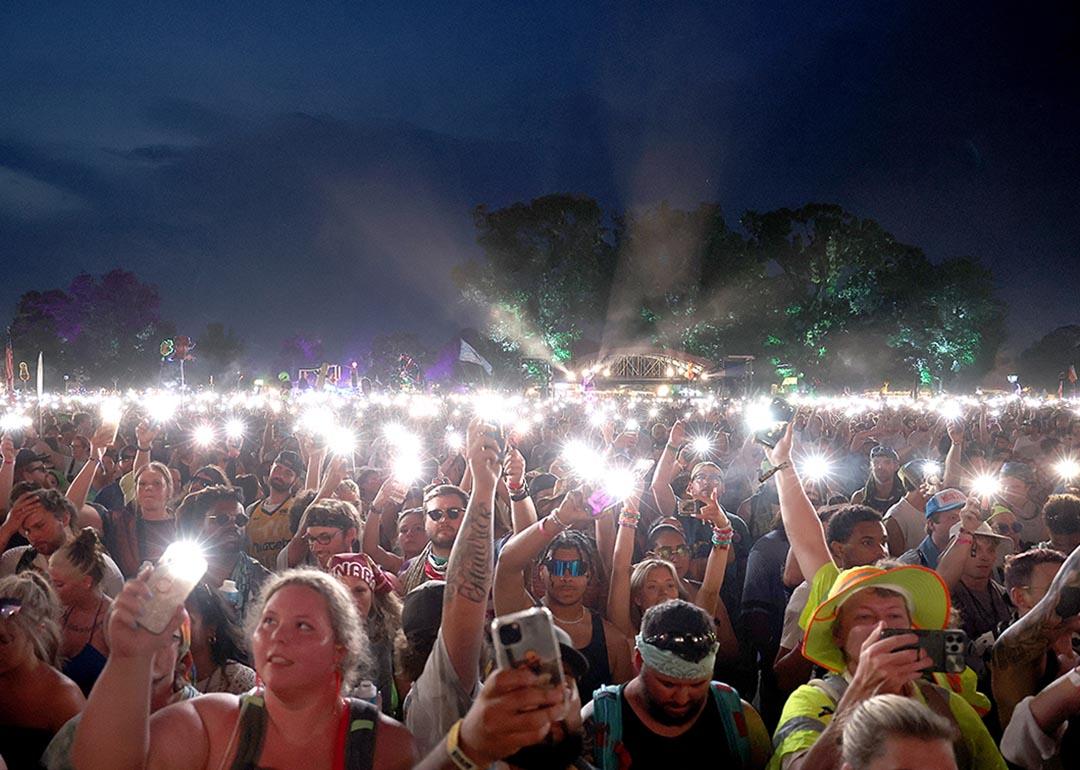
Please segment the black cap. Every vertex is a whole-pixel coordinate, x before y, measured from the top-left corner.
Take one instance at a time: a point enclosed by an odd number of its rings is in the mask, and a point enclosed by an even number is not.
[[[44,462],[50,459],[48,454],[39,454],[28,448],[22,448],[17,453],[15,460],[15,470],[18,471],[24,467],[34,462]]]
[[[281,465],[290,469],[298,476],[304,475],[305,469],[301,456],[296,452],[289,450],[282,450],[274,460],[274,464]]]
[[[441,623],[445,581],[430,580],[413,589],[404,598],[401,618],[402,630],[407,637],[428,635],[433,637],[437,633]]]

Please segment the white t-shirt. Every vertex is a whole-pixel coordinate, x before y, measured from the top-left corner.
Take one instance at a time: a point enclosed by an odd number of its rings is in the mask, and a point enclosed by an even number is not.
[[[902,551],[907,551],[919,545],[926,536],[926,518],[924,513],[913,506],[903,497],[895,504],[889,508],[884,517],[885,521],[891,519],[897,523],[906,540]]]
[[[800,646],[805,633],[799,624],[799,619],[807,603],[810,593],[810,581],[804,581],[793,590],[784,613],[783,627],[779,646],[788,649],[794,649]]]
[[[423,671],[406,696],[403,706],[406,725],[412,733],[420,756],[424,756],[441,741],[455,722],[465,716],[480,686],[478,680],[474,693],[465,692],[444,645],[441,628]]]

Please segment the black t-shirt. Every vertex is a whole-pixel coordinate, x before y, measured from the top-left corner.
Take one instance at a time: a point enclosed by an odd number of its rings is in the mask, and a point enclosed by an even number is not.
[[[710,767],[740,767],[739,755],[727,745],[725,729],[712,693],[707,691],[706,696],[708,700],[693,727],[676,737],[659,736],[644,725],[633,710],[624,694],[622,701],[622,742],[631,761],[630,768],[636,769],[655,768],[684,768],[700,766],[706,757]]]

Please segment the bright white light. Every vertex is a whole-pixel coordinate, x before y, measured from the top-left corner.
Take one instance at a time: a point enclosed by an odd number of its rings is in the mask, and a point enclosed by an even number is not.
[[[408,430],[398,423],[388,423],[383,426],[383,433],[389,443],[400,452],[408,454],[419,455],[421,448],[421,441],[416,435]]]
[[[987,474],[981,474],[974,479],[971,486],[972,493],[982,498],[989,498],[994,496],[1000,492],[1001,486],[1000,480],[996,476]]]
[[[236,417],[227,421],[225,427],[226,436],[230,439],[234,439],[241,438],[245,432],[245,423]]]
[[[953,420],[957,420],[962,417],[963,411],[960,403],[954,400],[949,400],[942,404],[940,408],[940,412],[946,419]]]
[[[453,450],[460,450],[464,445],[464,439],[460,432],[452,429],[447,428],[445,436],[447,447]]]
[[[163,391],[158,391],[147,394],[143,401],[143,405],[152,420],[160,424],[165,423],[172,419],[179,407],[180,403],[179,399],[175,394]]]
[[[316,406],[306,409],[300,416],[297,427],[304,432],[317,436],[326,436],[336,427],[336,419],[332,410],[324,406]]]
[[[327,446],[332,454],[340,456],[351,457],[355,450],[356,439],[352,432],[346,428],[338,426],[332,429],[326,436]]]
[[[924,477],[928,478],[933,477],[940,477],[942,469],[939,463],[932,461],[927,461],[922,464],[921,469]]]
[[[603,476],[605,463],[602,455],[596,450],[581,440],[572,440],[563,447],[562,455],[570,467],[573,474],[584,480],[596,480]]]
[[[216,433],[214,427],[209,424],[204,423],[195,427],[193,431],[193,437],[194,441],[198,446],[207,447],[213,445],[216,439]]]
[[[115,397],[107,397],[101,400],[99,411],[103,423],[116,426],[120,422],[123,412],[123,405],[120,399]]]
[[[1064,458],[1056,463],[1054,467],[1055,473],[1061,478],[1067,481],[1071,481],[1080,475],[1080,462],[1072,458]]]
[[[423,472],[423,465],[418,455],[405,452],[402,452],[394,457],[392,464],[392,474],[397,480],[406,484],[411,484],[420,478]]]
[[[625,426],[625,430],[630,432],[637,431],[641,428],[637,419],[631,418],[626,421]]]
[[[713,450],[713,445],[711,439],[705,436],[697,436],[691,440],[691,447],[696,455],[704,455],[709,453]]]
[[[32,425],[32,419],[26,415],[13,412],[4,415],[0,420],[0,428],[5,433],[19,431]]]
[[[662,384],[657,387],[656,391],[656,395],[661,398],[666,398],[670,394],[671,390],[670,386],[666,384]]]
[[[181,540],[172,543],[167,547],[160,560],[159,564],[167,563],[174,565],[171,570],[176,578],[184,582],[195,582],[206,572],[208,565],[202,549],[196,542]]]
[[[744,418],[748,431],[756,433],[771,428],[775,422],[772,415],[769,402],[761,400],[757,400],[746,404],[744,411]]]
[[[648,414],[650,418],[656,418],[659,414],[659,409],[655,407],[649,408]]]
[[[805,457],[800,464],[800,469],[805,477],[812,481],[819,481],[829,478],[832,472],[832,466],[829,460],[825,456],[815,454]]]
[[[633,471],[627,468],[615,468],[607,471],[604,475],[602,483],[603,489],[608,496],[624,501],[634,495],[638,488],[639,482]]]
[[[589,416],[589,422],[594,427],[601,427],[608,419],[606,414],[599,410],[595,410]]]

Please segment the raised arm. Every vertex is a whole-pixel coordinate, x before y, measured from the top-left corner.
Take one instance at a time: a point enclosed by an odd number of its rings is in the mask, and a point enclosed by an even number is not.
[[[793,432],[790,422],[783,436],[772,450],[767,452],[770,461],[774,467],[782,467],[776,475],[781,514],[787,536],[801,571],[807,580],[812,580],[822,566],[831,561],[824,530],[813,505],[807,496],[791,459]]]
[[[98,471],[102,455],[107,447],[114,442],[117,426],[104,423],[97,428],[91,440],[90,457],[73,480],[67,491],[66,496],[77,511],[81,511],[86,501],[92,482]]]
[[[962,461],[964,437],[963,422],[949,423],[948,432],[951,444],[944,461],[942,484],[943,488],[958,488],[961,482]]]
[[[714,489],[709,501],[698,513],[698,517],[710,524],[713,530],[713,545],[706,564],[705,574],[694,603],[709,613],[711,617],[716,617],[720,598],[720,592],[726,571],[733,533],[730,521],[720,504]]]
[[[10,436],[5,433],[0,440],[0,457],[2,457],[2,465],[0,465],[0,512],[5,513],[10,509],[10,497],[14,482],[14,465],[17,452]],[[0,552],[6,547],[6,542],[0,542]]]
[[[1017,704],[1025,697],[1036,693],[1046,651],[1057,638],[1063,634],[1080,631],[1080,615],[1063,618],[1056,611],[1064,596],[1073,601],[1080,590],[1080,547],[1069,555],[1057,573],[1047,593],[1031,611],[1007,628],[995,642],[992,655],[993,676],[992,680],[993,696],[998,708],[999,719],[1003,727],[1007,725]]]
[[[382,548],[380,543],[381,531],[387,522],[391,522],[395,528],[397,511],[407,492],[406,488],[391,475],[384,481],[375,497],[363,532],[362,543],[362,550],[384,569],[397,574],[401,569],[405,559],[397,554]]]
[[[448,561],[441,630],[448,656],[465,691],[471,691],[478,677],[488,596],[491,588],[493,551],[492,524],[496,486],[501,473],[498,442],[485,431],[489,428],[477,418],[470,423],[467,433],[468,464],[472,472],[473,486],[462,524],[456,538]]]
[[[668,440],[658,460],[651,485],[651,489],[654,495],[660,516],[670,516],[675,512],[677,503],[671,484],[675,474],[676,463],[679,450],[685,442],[686,424],[680,420],[675,422],[670,432]]]
[[[510,498],[511,517],[514,534],[522,531],[537,521],[537,514],[534,504],[525,484],[525,459],[518,449],[514,447],[508,447],[506,458],[504,462],[504,474]]]
[[[970,498],[961,514],[962,526],[960,532],[949,544],[939,558],[938,566],[936,570],[951,591],[960,580],[965,564],[971,556],[973,544],[973,531],[978,528],[981,520],[978,514],[978,498]]]
[[[630,611],[632,562],[636,530],[640,517],[636,499],[630,498],[624,505],[618,519],[618,523],[609,575],[609,586],[606,615],[607,619],[629,637],[633,637],[634,631]]]

